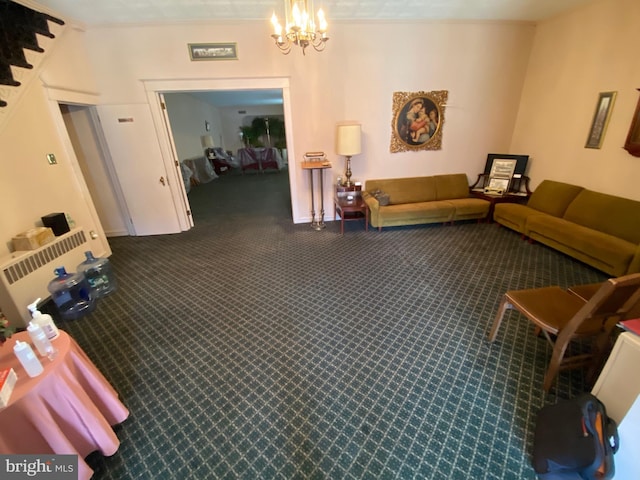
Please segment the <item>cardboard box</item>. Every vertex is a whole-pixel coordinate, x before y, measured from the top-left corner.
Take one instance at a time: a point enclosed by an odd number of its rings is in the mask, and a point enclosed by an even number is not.
[[[37,227],[21,233],[12,238],[14,250],[34,250],[54,240],[55,237],[51,228],[45,227]]]
[[[14,368],[6,368],[0,371],[0,408],[4,408],[8,405],[12,392],[17,381],[17,375],[13,369]]]

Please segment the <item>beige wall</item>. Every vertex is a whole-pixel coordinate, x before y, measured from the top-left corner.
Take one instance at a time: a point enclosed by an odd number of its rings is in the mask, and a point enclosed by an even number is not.
[[[187,93],[168,93],[164,96],[176,150],[179,159],[182,160],[205,155],[201,140],[201,135],[211,135],[215,144],[219,144],[219,139],[222,129],[219,110]],[[209,123],[211,129],[206,132],[205,121]]]
[[[640,85],[640,65],[638,53],[640,42],[640,2],[636,0],[601,0],[570,13],[545,22],[538,26],[524,86],[520,109],[511,144],[511,151],[527,153],[532,156],[530,175],[534,186],[546,178],[577,184],[595,190],[640,200],[640,159],[627,154],[623,147],[638,98]],[[584,148],[591,124],[599,92],[617,91],[617,97],[601,150]]]
[[[342,174],[345,160],[334,154],[335,123],[345,120],[359,120],[363,126],[363,151],[352,160],[353,180],[455,172],[467,173],[471,181],[482,170],[488,152],[504,152],[509,148],[534,30],[533,25],[517,23],[333,23],[330,41],[324,53],[311,51],[304,57],[297,48],[286,57],[276,49],[269,37],[269,21],[259,22],[91,28],[87,34],[87,42],[103,103],[121,103],[147,102],[143,80],[211,78],[288,78],[290,83],[293,133],[296,153],[300,158],[305,151],[326,151],[334,164],[332,178]],[[449,90],[449,99],[445,114],[443,150],[389,154],[393,91]],[[237,42],[239,61],[190,61],[187,44],[197,42]],[[308,216],[309,195],[306,175],[297,166],[300,159],[291,159],[293,202],[302,206],[298,210]]]
[[[53,31],[59,36],[55,41],[48,43],[43,40],[47,54],[35,60],[36,69],[20,73],[23,84],[18,94],[12,94],[10,104],[0,125],[0,190],[2,197],[0,212],[0,257],[7,256],[12,250],[11,238],[18,233],[42,224],[40,218],[50,213],[61,212],[69,214],[77,225],[98,233],[99,238],[89,240],[90,248],[96,255],[111,254],[93,205],[87,201],[87,185],[73,172],[79,169],[78,164],[71,161],[69,144],[65,143],[64,124],[57,103],[52,103],[49,98],[49,90],[43,88],[43,80],[57,89],[64,87],[68,95],[88,96],[87,92],[96,91],[90,70],[78,66],[85,64],[83,33],[68,26],[62,33],[58,28]],[[57,165],[49,165],[46,155],[53,152],[57,160]]]

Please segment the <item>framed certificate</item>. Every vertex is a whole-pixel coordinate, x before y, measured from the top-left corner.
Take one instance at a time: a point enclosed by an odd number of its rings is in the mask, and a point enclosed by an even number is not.
[[[499,159],[497,158],[493,160],[490,173],[490,178],[502,178],[511,179],[515,171],[517,160],[515,159]]]
[[[491,177],[487,186],[485,187],[484,192],[490,194],[500,195],[504,195],[508,191],[510,180],[510,178]]]

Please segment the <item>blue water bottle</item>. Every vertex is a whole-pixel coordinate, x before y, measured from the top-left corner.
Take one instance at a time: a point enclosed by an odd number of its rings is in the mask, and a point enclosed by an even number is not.
[[[77,270],[79,273],[83,273],[91,288],[92,295],[98,299],[106,296],[117,290],[117,282],[110,264],[109,260],[105,258],[95,258],[91,251],[85,252],[86,260],[78,265]]]
[[[63,320],[75,320],[93,311],[96,305],[96,298],[91,295],[91,288],[83,273],[67,273],[65,267],[59,267],[54,270],[56,277],[49,282],[48,289],[54,301]]]

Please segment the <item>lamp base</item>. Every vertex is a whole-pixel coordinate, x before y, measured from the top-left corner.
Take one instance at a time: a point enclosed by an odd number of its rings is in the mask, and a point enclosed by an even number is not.
[[[350,163],[351,156],[346,156],[346,167],[345,176],[346,180],[344,181],[342,185],[348,187],[354,186],[350,179],[352,174],[351,170]]]

